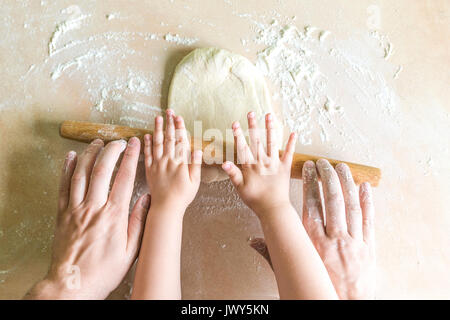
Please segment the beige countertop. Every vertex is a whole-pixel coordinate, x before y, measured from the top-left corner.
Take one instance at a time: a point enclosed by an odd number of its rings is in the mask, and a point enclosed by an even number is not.
[[[450,208],[450,166],[449,161],[450,127],[450,85],[450,4],[447,0],[425,1],[297,1],[293,0],[129,1],[38,1],[5,2],[0,13],[0,27],[4,31],[0,43],[0,68],[2,72],[0,97],[0,299],[20,298],[46,271],[50,260],[59,169],[68,150],[82,151],[83,144],[61,139],[58,134],[58,123],[68,119],[89,120],[151,128],[152,119],[166,104],[168,87],[174,67],[186,53],[196,47],[217,46],[244,55],[256,64],[263,50],[271,46],[282,49],[271,54],[283,61],[283,54],[304,48],[299,66],[315,69],[308,81],[296,79],[282,86],[277,82],[293,70],[268,70],[267,78],[279,115],[288,128],[298,130],[302,138],[296,151],[374,165],[383,169],[383,181],[375,191],[377,254],[377,298],[450,298]],[[184,225],[182,263],[183,294],[185,298],[277,298],[276,285],[269,265],[247,245],[248,237],[262,236],[258,221],[239,199],[228,181],[201,186],[198,196],[186,214]],[[290,105],[297,103],[295,92],[308,97],[306,116]],[[296,207],[301,208],[301,183],[293,180],[291,196]],[[112,297],[128,297],[131,273]],[[278,42],[286,26],[296,27],[290,42]],[[135,189],[139,195],[146,189],[141,169]]]

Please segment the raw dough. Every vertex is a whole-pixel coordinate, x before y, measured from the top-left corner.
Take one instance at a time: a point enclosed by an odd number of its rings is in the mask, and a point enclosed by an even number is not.
[[[185,120],[187,128],[192,136],[194,132],[194,121],[202,120],[202,129],[204,134],[207,129],[218,128],[227,142],[234,141],[226,137],[226,129],[230,129],[233,121],[239,120],[244,132],[247,128],[247,114],[250,110],[255,112],[260,128],[264,128],[264,115],[270,111],[274,116],[276,126],[279,130],[280,126],[273,112],[268,90],[263,76],[255,66],[246,58],[223,49],[213,48],[201,48],[191,51],[177,66],[170,87],[168,99],[168,107],[174,110],[177,115],[181,115]],[[204,167],[202,173],[202,182],[210,182],[224,180],[227,176],[220,167]]]

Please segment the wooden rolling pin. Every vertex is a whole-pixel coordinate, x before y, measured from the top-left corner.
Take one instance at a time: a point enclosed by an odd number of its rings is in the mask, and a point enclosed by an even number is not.
[[[132,137],[137,137],[142,140],[145,134],[152,134],[152,131],[148,130],[115,125],[93,123],[78,121],[65,121],[61,124],[60,131],[61,136],[70,139],[88,143],[96,139],[101,139],[106,142],[121,139],[127,140]],[[293,158],[291,177],[295,179],[301,179],[303,164],[308,160],[315,161],[321,158],[328,160],[334,166],[341,162],[346,163],[350,169],[356,184],[360,184],[363,182],[368,182],[374,187],[378,185],[381,178],[381,169],[354,163],[296,153]],[[202,148],[204,148],[212,143],[211,141],[202,141]],[[223,144],[223,153],[225,156],[226,144]],[[191,149],[194,145],[194,141],[191,137]],[[234,159],[237,159],[235,150]]]

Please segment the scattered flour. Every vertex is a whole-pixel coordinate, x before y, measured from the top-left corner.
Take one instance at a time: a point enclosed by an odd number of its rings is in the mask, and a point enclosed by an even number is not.
[[[253,41],[264,46],[257,56],[256,65],[280,91],[272,96],[274,101],[280,100],[285,125],[290,130],[298,133],[300,143],[304,145],[312,144],[316,136],[322,142],[334,143],[336,137],[342,137],[340,145],[332,144],[333,148],[345,149],[349,145],[366,145],[368,140],[362,132],[364,128],[358,128],[352,117],[355,113],[370,114],[381,121],[395,122],[395,95],[387,85],[381,70],[386,66],[371,65],[368,61],[377,60],[376,52],[381,42],[386,45],[383,49],[383,58],[387,59],[392,53],[392,46],[385,37],[378,34],[368,34],[364,41],[354,40],[342,43],[330,37],[331,32],[308,25],[302,29],[297,28],[293,22],[294,17],[284,23],[274,20],[270,23],[262,23],[252,19],[256,36]],[[362,52],[353,49],[368,46],[373,45],[372,51]],[[360,106],[358,110],[350,110],[350,115],[346,114],[349,106]],[[341,92],[342,82],[349,92]],[[368,157],[370,153],[366,151],[360,151]],[[375,36],[376,44],[369,43]],[[242,39],[243,45],[248,40]]]
[[[48,45],[48,49],[49,57],[53,55],[56,48],[56,45],[60,37],[72,30],[80,29],[83,21],[90,16],[82,13],[80,7],[75,5],[72,5],[65,9],[60,12],[65,15],[69,14],[69,18],[66,20],[57,24],[55,30],[52,34],[49,41]]]
[[[161,41],[182,46],[190,46],[197,42],[197,38],[185,37],[179,34],[142,32],[116,31],[108,31],[83,38],[74,38],[72,32],[87,26],[89,14],[84,14],[79,6],[73,4],[60,12],[65,19],[57,24],[48,41],[48,56],[41,65],[32,65],[23,78],[27,78],[31,73],[40,71],[50,68],[50,79],[57,82],[63,77],[79,77],[78,82],[84,83],[88,97],[93,103],[92,114],[93,120],[107,120],[111,123],[116,123],[145,128],[150,124],[148,120],[161,112],[161,107],[143,102],[149,98],[153,101],[161,98],[162,79],[157,79],[151,71],[145,71],[130,66],[125,70],[117,66],[117,61],[125,61],[132,56],[143,58],[142,52],[137,51],[127,44],[131,41]],[[106,20],[122,19],[121,12],[112,12],[105,15]],[[156,64],[159,60],[157,56],[150,56],[150,60]]]
[[[181,37],[180,35],[176,34],[167,33],[164,37],[165,40],[169,42],[173,42],[177,44],[184,45],[191,45],[197,42],[198,40],[197,38],[193,38]]]
[[[256,35],[254,42],[265,47],[257,54],[256,66],[280,89],[274,92],[273,99],[281,103],[283,119],[287,129],[298,132],[300,142],[304,145],[312,144],[316,136],[322,142],[330,142],[335,135],[343,137],[346,142],[338,147],[343,150],[348,144],[366,142],[366,138],[347,116],[348,104],[360,103],[362,112],[368,113],[369,108],[363,104],[368,98],[377,100],[379,109],[377,113],[393,114],[394,102],[383,77],[355,57],[341,49],[330,31],[311,26],[306,26],[300,29],[295,25],[295,16],[282,23],[279,15],[269,24],[257,21],[257,16],[245,13],[233,12],[234,15],[252,22]],[[135,101],[130,100],[130,95],[140,94],[144,97],[157,97],[163,81],[155,79],[151,72],[144,73],[140,70],[129,69],[127,74],[107,74],[107,70],[116,59],[123,60],[132,55],[142,56],[142,53],[127,46],[128,41],[163,41],[189,47],[200,40],[171,33],[160,34],[156,33],[110,31],[63,43],[63,37],[71,31],[80,29],[90,15],[83,14],[78,6],[71,6],[60,13],[69,16],[57,25],[49,40],[49,57],[44,61],[53,67],[50,74],[51,80],[57,80],[65,74],[70,76],[75,71],[81,71],[86,74],[86,87],[93,102],[93,111],[110,115],[109,103],[113,103],[117,121],[142,125],[139,114],[131,115],[127,113],[127,106],[133,106],[134,113],[138,107],[144,114],[147,107],[156,112],[159,108],[145,103],[138,106]],[[393,54],[393,47],[388,38],[377,31],[371,31],[369,35],[375,46],[382,50],[382,57],[387,60]],[[342,97],[336,84],[343,78],[352,88],[350,95],[354,100]],[[72,52],[81,52],[77,56],[61,61],[62,57]],[[240,38],[241,44],[249,51],[248,44],[252,39]],[[121,13],[115,12],[105,15],[108,20],[117,18]],[[392,77],[396,78],[401,70],[401,66]],[[152,57],[151,61],[158,61],[157,57]],[[123,109],[118,113],[117,108]]]
[[[393,46],[389,39],[386,35],[381,35],[379,31],[374,30],[370,32],[371,37],[377,41],[378,42],[378,46],[382,49],[383,53],[383,58],[386,60],[390,58],[393,53]]]
[[[393,77],[395,79],[397,79],[400,73],[403,69],[403,66],[401,65],[399,66],[398,67],[398,68]]]
[[[78,69],[82,66],[83,66],[83,61],[90,60],[94,60],[105,56],[106,47],[103,47],[99,49],[92,49],[90,50],[86,53],[75,58],[74,59],[64,63],[57,65],[56,69],[54,69],[51,73],[51,79],[54,80],[58,79],[62,74],[64,71],[74,66]]]

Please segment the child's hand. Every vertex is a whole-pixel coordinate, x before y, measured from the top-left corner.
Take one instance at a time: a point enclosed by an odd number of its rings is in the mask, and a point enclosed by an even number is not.
[[[189,165],[190,151],[190,143],[188,139],[183,119],[180,115],[175,118],[172,110],[168,109],[166,113],[166,125],[165,134],[163,134],[163,118],[159,116],[155,118],[155,129],[153,137],[153,142],[151,135],[145,135],[144,139],[145,145],[144,149],[146,174],[147,180],[152,198],[152,208],[172,211],[183,212],[186,208],[194,199],[199,187],[201,174],[202,150],[197,150],[192,153],[192,163]]]
[[[250,147],[248,146],[243,134],[242,130],[238,122],[233,123],[233,128],[239,164],[241,162],[241,170],[233,162],[226,162],[221,166],[229,176],[237,191],[245,203],[249,207],[261,218],[268,212],[275,212],[277,208],[281,209],[291,205],[289,197],[289,183],[292,159],[295,145],[296,137],[294,133],[291,134],[284,153],[281,158],[274,142],[274,132],[271,113],[266,115],[266,127],[267,151],[265,151],[257,130],[256,121],[254,112],[248,113],[248,124],[250,136]]]
[[[150,198],[148,194],[140,198],[129,216],[129,206],[131,199],[140,149],[139,139],[132,137],[127,145],[125,141],[113,141],[103,148],[103,143],[100,139],[92,142],[77,160],[75,152],[68,153],[64,164],[60,187],[57,219],[51,266],[48,275],[31,290],[26,298],[43,299],[103,299],[118,286],[136,259],[144,227],[145,217],[149,208]],[[124,149],[127,148],[110,193],[109,188],[115,165]]]
[[[180,259],[183,219],[185,209],[193,200],[199,188],[201,173],[202,154],[201,150],[194,151],[192,155],[192,164],[188,164],[190,155],[190,146],[183,119],[179,116],[174,119],[173,110],[167,110],[166,115],[167,119],[165,137],[163,133],[163,118],[158,116],[155,120],[155,129],[153,138],[149,135],[144,136],[144,146],[146,175],[152,198],[152,203],[147,219],[147,225],[144,235],[137,265],[132,295],[132,299],[181,299],[180,264]]]
[[[317,160],[316,166],[311,160],[305,163],[303,169],[303,223],[313,243],[321,257],[326,267],[337,293],[341,299],[373,299],[375,287],[375,258],[373,225],[374,211],[370,186],[367,182],[360,186],[359,195],[348,166],[342,163],[336,166],[336,171],[325,159]],[[323,210],[320,194],[318,175],[322,182],[325,210]],[[326,226],[324,222],[324,215],[326,211]]]

